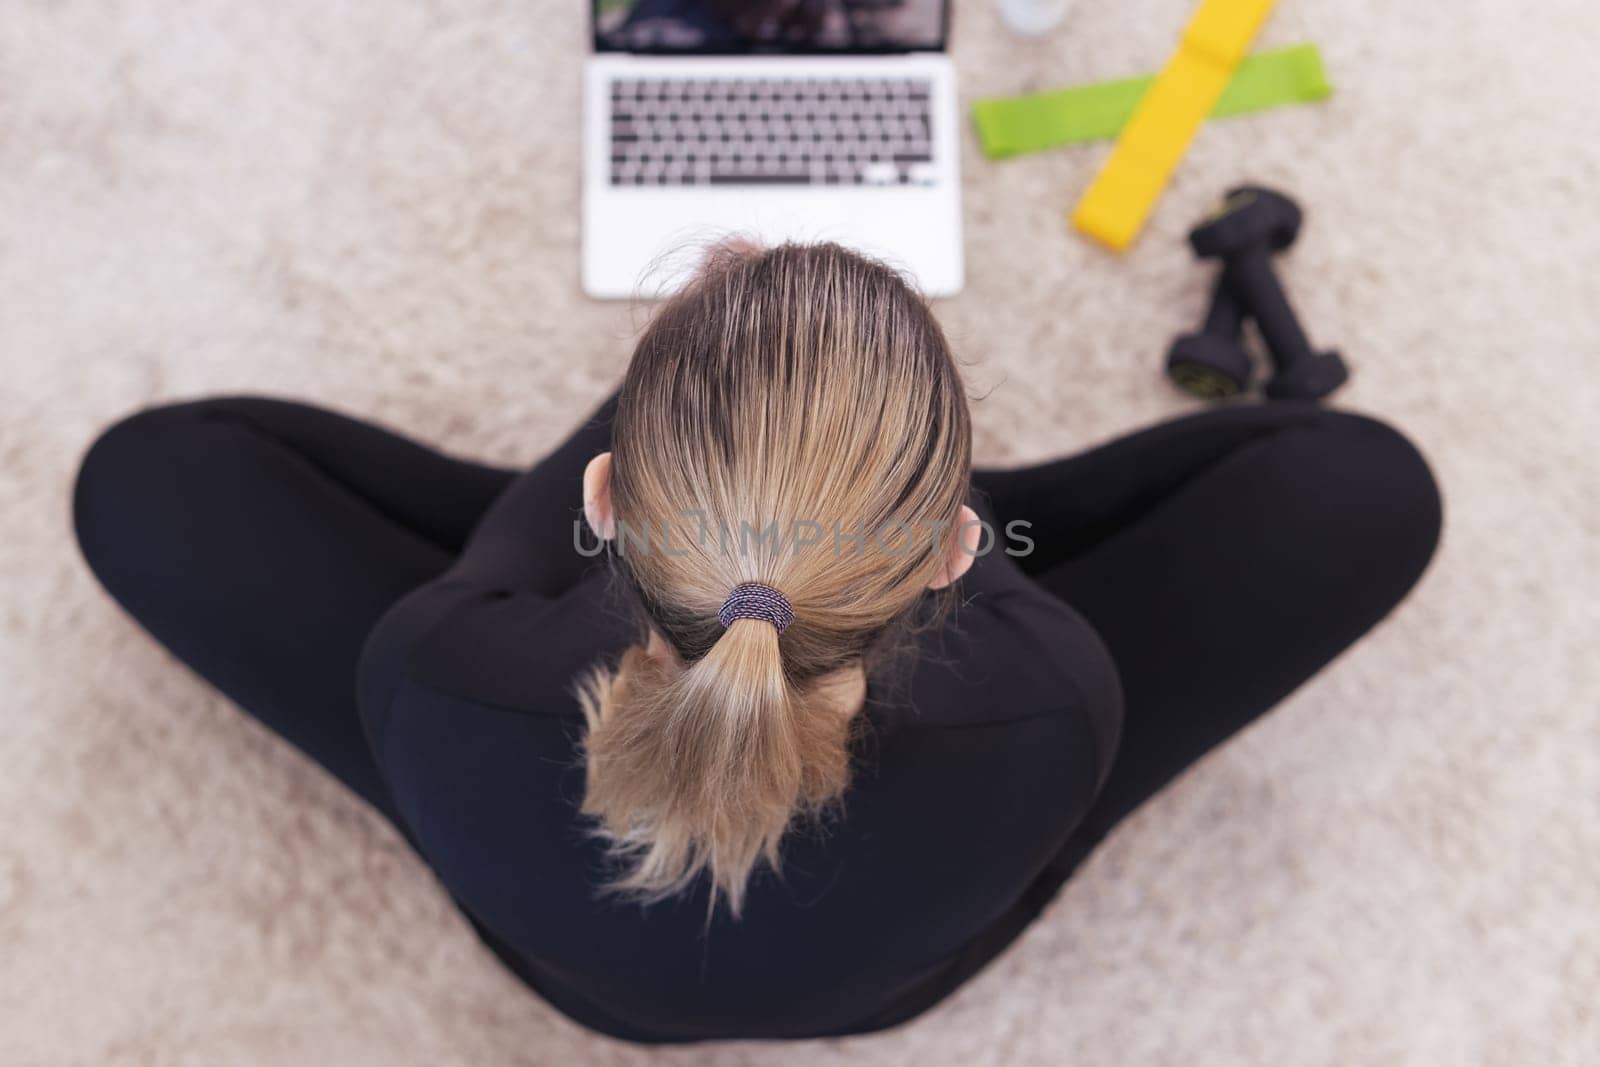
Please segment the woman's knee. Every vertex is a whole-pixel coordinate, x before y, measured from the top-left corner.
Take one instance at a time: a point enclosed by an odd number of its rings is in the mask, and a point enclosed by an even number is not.
[[[1357,552],[1377,566],[1385,564],[1408,586],[1422,573],[1434,552],[1441,534],[1443,511],[1440,489],[1428,463],[1416,445],[1399,430],[1375,418],[1345,411],[1322,411],[1295,432],[1305,452],[1300,458],[1300,476],[1307,480],[1307,493],[1319,497],[1319,511],[1337,511],[1344,552]]]
[[[232,398],[220,398],[147,408],[124,417],[101,433],[89,447],[79,466],[72,496],[73,523],[80,550],[98,577],[114,592],[125,578],[153,565],[152,547],[169,540],[175,524],[182,523],[184,508],[195,496],[184,475],[198,451],[216,449],[217,441],[205,439],[210,424],[229,407]]]
[[[109,586],[115,582],[115,573],[123,570],[130,524],[136,524],[147,509],[148,486],[171,466],[174,423],[180,418],[173,407],[146,409],[124,417],[100,433],[88,449],[79,465],[72,497],[74,527],[80,550],[93,571]]]

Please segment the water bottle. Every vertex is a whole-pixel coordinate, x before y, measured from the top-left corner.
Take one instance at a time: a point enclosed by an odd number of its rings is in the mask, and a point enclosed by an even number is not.
[[[1057,26],[1065,17],[1072,5],[1073,0],[997,0],[1000,16],[1011,30],[1025,36],[1035,36],[1043,34]]]

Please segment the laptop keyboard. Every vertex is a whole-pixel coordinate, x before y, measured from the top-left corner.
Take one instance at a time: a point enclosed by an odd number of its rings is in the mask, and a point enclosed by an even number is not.
[[[610,180],[613,185],[822,184],[865,185],[930,184],[934,182],[930,80],[923,78],[860,79],[822,78],[705,78],[616,79],[611,83]]]

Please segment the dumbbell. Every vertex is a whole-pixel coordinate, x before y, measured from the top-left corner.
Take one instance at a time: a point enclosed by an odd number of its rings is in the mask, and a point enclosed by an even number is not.
[[[1219,271],[1204,323],[1199,333],[1183,335],[1175,340],[1169,351],[1167,362],[1167,374],[1174,384],[1190,394],[1207,399],[1221,399],[1238,394],[1247,388],[1251,374],[1251,363],[1243,345],[1244,310],[1225,282],[1223,271]]]
[[[1224,263],[1218,289],[1230,292],[1242,310],[1256,322],[1274,363],[1275,372],[1264,389],[1271,398],[1313,400],[1326,396],[1348,379],[1348,369],[1337,351],[1314,351],[1294,313],[1272,266],[1271,256],[1293,244],[1303,219],[1300,209],[1286,196],[1260,187],[1244,186],[1231,190],[1217,211],[1189,234],[1191,246],[1199,257],[1221,259]]]
[[[1242,392],[1248,387],[1252,370],[1251,361],[1244,347],[1242,326],[1247,312],[1232,289],[1224,266],[1219,269],[1205,320],[1199,333],[1180,336],[1168,352],[1167,375],[1180,389],[1205,399],[1220,399]],[[1293,203],[1281,198],[1283,210],[1279,211],[1269,234],[1269,242],[1273,252],[1283,251],[1292,245],[1298,236],[1302,215]],[[1228,212],[1227,201],[1201,223],[1190,237],[1191,241]]]

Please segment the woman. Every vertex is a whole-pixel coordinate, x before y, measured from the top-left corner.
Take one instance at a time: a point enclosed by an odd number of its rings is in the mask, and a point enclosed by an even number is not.
[[[395,821],[505,964],[576,1021],[639,1042],[849,1034],[900,1024],[939,1001],[1011,943],[1111,827],[1196,759],[1263,713],[1378,621],[1418,579],[1437,542],[1441,505],[1426,463],[1400,434],[1368,418],[1289,404],[1219,409],[1157,426],[1076,457],[1017,471],[969,471],[969,416],[958,372],[930,310],[892,271],[834,246],[724,247],[644,331],[619,393],[545,461],[522,474],[452,459],[383,430],[311,407],[264,399],[214,399],[144,411],[111,428],[88,453],[76,489],[76,524],[84,555],[111,594],[178,657]],[[608,539],[604,559],[583,527]]]

